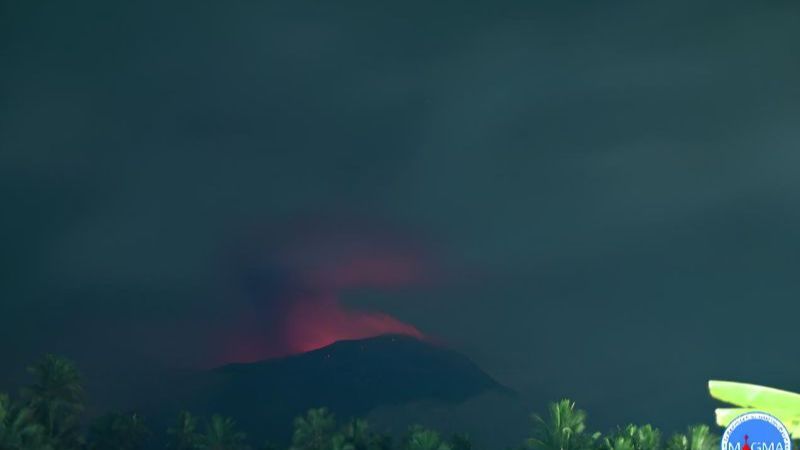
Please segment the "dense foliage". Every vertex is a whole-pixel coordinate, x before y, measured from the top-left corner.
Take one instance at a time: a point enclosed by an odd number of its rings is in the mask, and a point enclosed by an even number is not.
[[[64,358],[48,355],[29,369],[35,381],[14,400],[0,393],[0,450],[134,450],[156,448],[175,450],[253,450],[246,435],[231,418],[214,415],[206,420],[198,418],[187,412],[181,412],[166,433],[166,442],[161,445],[156,442],[144,419],[136,413],[110,413],[97,418],[87,427],[80,426],[85,400],[81,377],[74,364]],[[691,426],[683,433],[677,433],[664,441],[659,430],[649,425],[629,425],[604,434],[587,432],[586,414],[568,399],[549,405],[547,416],[534,415],[530,438],[516,450],[716,450],[720,439],[705,425]],[[465,433],[444,437],[437,431],[414,425],[399,440],[371,430],[367,422],[359,418],[340,423],[325,407],[311,410],[294,420],[291,444],[287,450],[473,450],[473,443]],[[267,443],[258,448],[265,450],[282,450],[277,446]]]

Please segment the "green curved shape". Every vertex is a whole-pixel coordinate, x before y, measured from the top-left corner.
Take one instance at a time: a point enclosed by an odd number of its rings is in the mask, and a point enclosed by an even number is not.
[[[736,417],[747,412],[761,411],[771,414],[776,417],[783,423],[794,438],[800,438],[800,394],[764,386],[728,381],[710,380],[708,384],[709,390],[712,397],[736,406],[736,408],[718,408],[715,412],[717,425],[725,427]]]

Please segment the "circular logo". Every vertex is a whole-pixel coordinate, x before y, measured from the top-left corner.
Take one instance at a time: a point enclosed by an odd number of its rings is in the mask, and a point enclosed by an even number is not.
[[[762,412],[749,412],[736,417],[727,427],[721,440],[721,450],[791,450],[791,439],[788,430],[775,416]]]

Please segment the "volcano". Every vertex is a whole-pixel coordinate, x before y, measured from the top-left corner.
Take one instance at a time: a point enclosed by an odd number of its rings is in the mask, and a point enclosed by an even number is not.
[[[293,418],[314,407],[326,407],[340,418],[362,416],[379,407],[424,400],[451,404],[460,402],[487,391],[510,392],[463,355],[435,344],[404,335],[383,335],[365,339],[341,341],[310,352],[252,363],[232,364],[186,376],[165,391],[167,400],[157,406],[159,419],[172,421],[179,410],[185,409],[200,415],[221,414],[232,417],[256,439],[277,439],[288,440]]]

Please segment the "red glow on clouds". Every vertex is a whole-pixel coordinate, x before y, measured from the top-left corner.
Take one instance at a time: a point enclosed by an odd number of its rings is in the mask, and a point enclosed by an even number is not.
[[[279,298],[266,298],[264,306],[256,306],[241,317],[236,326],[236,330],[227,334],[224,362],[248,362],[314,350],[341,340],[361,339],[386,334],[402,334],[422,339],[427,338],[420,330],[384,312],[362,310],[344,305],[340,299],[346,292],[359,289],[396,289],[420,285],[429,280],[431,273],[420,254],[408,245],[387,246],[384,242],[368,241],[367,246],[363,241],[335,240],[321,240],[317,238],[303,240],[304,245],[281,249],[277,256],[277,265],[286,273],[285,278],[291,282],[289,291],[277,294]]]
[[[284,337],[291,353],[305,352],[320,348],[340,340],[359,339],[385,334],[404,334],[421,339],[425,336],[414,326],[404,323],[384,313],[349,310],[343,307],[334,296],[325,296],[308,301],[301,301],[294,304],[288,314],[284,333]]]
[[[403,334],[422,339],[424,335],[415,327],[382,312],[363,311],[345,307],[340,301],[341,291],[360,288],[390,289],[419,284],[423,279],[423,269],[419,258],[406,252],[381,250],[377,252],[374,248],[369,251],[351,249],[344,255],[340,253],[335,261],[322,261],[305,271],[304,284],[314,293],[293,299],[286,313],[282,337],[289,353],[305,352],[326,346],[340,340],[360,339],[385,334]]]

